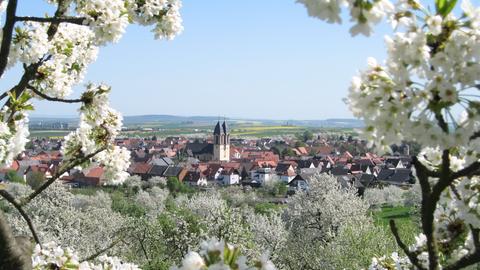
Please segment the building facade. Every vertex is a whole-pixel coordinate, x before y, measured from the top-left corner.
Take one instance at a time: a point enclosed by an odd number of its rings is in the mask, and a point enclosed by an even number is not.
[[[213,159],[217,161],[229,161],[230,159],[230,136],[226,122],[224,121],[222,125],[220,125],[220,122],[217,122],[214,131]]]

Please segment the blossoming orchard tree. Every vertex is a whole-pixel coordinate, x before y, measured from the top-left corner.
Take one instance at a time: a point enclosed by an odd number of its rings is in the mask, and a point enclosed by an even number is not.
[[[346,7],[354,24],[350,30],[352,35],[362,34],[368,36],[372,31],[373,26],[385,19],[392,25],[393,35],[385,37],[388,56],[383,63],[370,58],[366,69],[353,78],[347,102],[354,115],[363,119],[366,125],[363,136],[382,150],[388,150],[389,145],[405,140],[418,142],[424,147],[422,153],[413,158],[413,164],[422,190],[421,213],[422,234],[417,237],[417,243],[410,247],[405,245],[394,221],[390,221],[391,230],[399,246],[408,257],[395,255],[374,259],[370,269],[460,269],[480,262],[480,105],[478,90],[480,83],[480,10],[467,0],[457,3],[457,0],[437,0],[426,4],[416,0],[400,0],[394,3],[387,0],[297,0],[305,5],[310,15],[332,23],[341,23],[341,6]]]
[[[0,0],[0,8],[4,23],[0,47],[0,78],[11,67],[18,65],[23,66],[23,71],[17,83],[0,95],[0,99],[4,101],[0,115],[0,166],[8,167],[16,156],[23,151],[29,135],[28,126],[28,111],[33,110],[32,99],[48,100],[52,102],[79,103],[80,122],[78,129],[66,136],[62,148],[64,159],[55,175],[27,196],[20,198],[14,197],[5,189],[0,190],[0,196],[14,206],[26,222],[37,245],[33,259],[33,267],[40,269],[54,265],[63,269],[73,269],[80,265],[73,251],[62,249],[51,244],[43,246],[36,233],[31,219],[25,211],[24,206],[34,199],[57,180],[62,175],[73,168],[86,168],[92,161],[103,165],[110,184],[118,184],[123,182],[127,175],[125,171],[129,165],[129,151],[114,145],[114,139],[121,129],[122,121],[120,114],[110,107],[108,100],[110,89],[107,85],[89,84],[79,98],[71,99],[72,87],[81,83],[89,65],[96,59],[99,48],[119,40],[131,22],[153,27],[152,31],[156,39],[172,39],[183,30],[179,10],[182,3],[178,0],[47,0],[55,9],[54,14],[43,17],[22,16],[17,10],[17,6],[22,4],[29,5],[28,1],[8,0]],[[0,210],[0,265],[5,269],[27,269],[32,267],[32,261],[19,246],[2,212]],[[119,260],[104,258],[100,267],[121,267]],[[86,262],[82,267],[86,268],[95,266]],[[134,266],[124,265],[129,269]]]

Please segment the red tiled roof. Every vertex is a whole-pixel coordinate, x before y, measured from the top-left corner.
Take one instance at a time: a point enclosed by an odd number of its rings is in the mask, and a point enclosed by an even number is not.
[[[308,155],[308,152],[306,148],[304,147],[299,147],[297,148],[302,155]]]
[[[235,169],[239,169],[241,164],[238,162],[226,162],[228,163],[223,163],[222,166],[223,168],[228,169],[232,168]]]
[[[137,174],[147,174],[150,170],[152,167],[152,165],[147,163],[136,163],[133,168],[132,173]]]
[[[2,173],[5,173],[12,170],[17,171],[18,171],[18,170],[20,166],[18,161],[16,160],[15,159],[10,167],[0,169],[1,174]]]
[[[104,169],[101,167],[95,167],[91,169],[90,169],[87,174],[85,174],[86,177],[97,178],[101,178],[104,172]]]
[[[40,172],[44,173],[48,171],[49,170],[49,166],[46,164],[40,164],[36,165],[32,165],[28,168],[33,172]]]
[[[208,164],[198,164],[198,169],[202,172],[206,171],[208,168]]]
[[[343,154],[343,158],[344,157],[348,159],[354,158],[353,157],[353,155],[348,151],[347,151]]]
[[[322,154],[326,155],[330,154],[333,150],[334,149],[330,146],[326,145],[324,146],[320,146],[316,148],[317,155],[318,154]]]

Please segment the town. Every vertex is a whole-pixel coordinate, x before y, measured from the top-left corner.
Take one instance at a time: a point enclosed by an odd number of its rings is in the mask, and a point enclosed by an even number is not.
[[[36,1],[0,0],[1,33],[0,56],[1,113],[0,123],[0,270],[64,269],[75,270],[317,270],[344,269],[399,270],[480,269],[480,8],[477,1],[438,0],[432,1],[373,0],[343,1],[317,0],[271,1],[79,0]]]
[[[146,138],[118,138],[115,143],[131,151],[131,163],[128,174],[139,176],[143,181],[155,177],[174,178],[188,186],[201,189],[222,186],[237,185],[259,187],[277,182],[287,186],[289,195],[299,190],[307,191],[310,178],[316,174],[326,173],[336,177],[342,186],[353,186],[362,194],[367,188],[391,185],[407,188],[415,183],[411,168],[411,155],[409,145],[405,144],[393,147],[394,152],[387,156],[379,156],[371,152],[366,146],[366,142],[351,136],[315,134],[307,130],[295,136],[271,139],[267,138],[249,139],[231,137],[227,121],[218,121],[209,137],[203,139],[180,136],[172,136],[161,139],[154,136]],[[2,170],[2,178],[7,180],[20,179],[34,187],[55,175],[62,161],[61,147],[62,139],[34,138],[25,152],[15,160],[11,167]],[[91,166],[83,170],[73,170],[60,176],[60,180],[64,185],[76,188],[99,186],[106,184],[102,166]]]

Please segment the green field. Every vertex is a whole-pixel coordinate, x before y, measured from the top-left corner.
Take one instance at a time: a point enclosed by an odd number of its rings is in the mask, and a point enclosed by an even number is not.
[[[388,231],[390,228],[389,223],[391,219],[395,220],[400,236],[404,239],[405,243],[410,244],[414,243],[415,241],[414,237],[420,233],[420,224],[419,217],[418,213],[415,213],[411,207],[399,206],[382,206],[381,209],[375,210],[371,212],[373,216],[375,224],[385,227]]]
[[[309,128],[304,127],[294,126],[260,126],[254,125],[256,126],[242,126],[232,129],[231,134],[233,136],[240,136],[238,137],[247,136],[264,137],[269,136],[282,135],[286,135],[299,133]]]
[[[56,138],[63,137],[69,133],[71,131],[63,130],[30,130],[30,137],[50,138]]]
[[[201,123],[187,122],[180,122],[176,123],[166,122],[148,122],[146,123],[125,126],[129,129],[121,132],[121,136],[130,137],[147,137],[156,136],[160,138],[171,136],[181,136],[207,138],[213,131],[214,125]],[[232,138],[251,137],[259,138],[299,134],[307,130],[314,132],[339,132],[348,135],[355,135],[353,129],[345,128],[315,128],[303,126],[280,125],[276,124],[263,124],[260,122],[243,122],[239,121],[234,123],[229,123],[229,128]],[[31,137],[37,137],[56,138],[65,136],[70,131],[64,130],[31,130]],[[150,130],[143,130],[145,129],[152,129]]]

